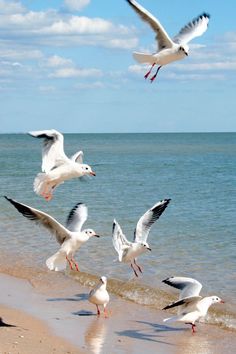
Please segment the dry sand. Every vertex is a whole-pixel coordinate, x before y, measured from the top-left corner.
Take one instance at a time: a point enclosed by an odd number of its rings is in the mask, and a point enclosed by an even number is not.
[[[201,323],[197,328],[197,333],[192,335],[189,327],[184,325],[165,326],[162,319],[169,315],[161,311],[142,306],[111,296],[111,301],[108,308],[111,313],[107,320],[101,315],[99,319],[95,314],[95,307],[86,300],[89,289],[81,286],[77,282],[61,273],[50,272],[45,275],[48,279],[44,279],[43,273],[39,275],[37,280],[34,279],[34,287],[29,281],[0,273],[0,303],[4,306],[0,307],[0,315],[7,322],[18,326],[14,328],[0,328],[0,354],[7,353],[33,354],[68,353],[92,353],[96,354],[105,353],[118,354],[122,353],[136,354],[147,353],[170,354],[174,353],[181,354],[227,354],[235,352],[236,344],[236,338],[235,333],[218,327]]]

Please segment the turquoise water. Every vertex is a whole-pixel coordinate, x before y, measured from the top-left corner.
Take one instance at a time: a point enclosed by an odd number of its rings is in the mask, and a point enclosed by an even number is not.
[[[19,201],[45,211],[64,223],[71,208],[78,202],[85,202],[89,209],[89,217],[85,227],[92,227],[103,237],[95,240],[91,240],[76,254],[81,270],[91,274],[103,275],[126,282],[133,278],[132,271],[128,265],[115,263],[116,253],[112,246],[111,231],[114,217],[119,222],[128,239],[132,239],[135,226],[140,216],[157,201],[166,198],[171,198],[171,203],[151,231],[148,241],[153,251],[139,257],[139,263],[143,266],[144,274],[136,283],[156,289],[172,290],[161,284],[161,280],[171,275],[181,275],[194,277],[203,284],[202,295],[216,294],[225,299],[231,311],[236,301],[236,272],[236,220],[235,216],[236,194],[236,175],[235,171],[236,153],[236,133],[213,133],[196,134],[65,134],[65,151],[69,156],[81,148],[84,152],[84,160],[92,166],[98,176],[84,179],[68,181],[56,189],[53,200],[48,203],[33,193],[32,183],[41,166],[41,141],[24,134],[0,135],[1,165],[0,177],[1,195],[7,195]],[[19,255],[22,260],[33,259],[34,265],[46,270],[45,261],[47,257],[56,251],[58,246],[54,239],[43,229],[23,218],[5,199],[0,199],[0,225],[1,229],[0,254]]]

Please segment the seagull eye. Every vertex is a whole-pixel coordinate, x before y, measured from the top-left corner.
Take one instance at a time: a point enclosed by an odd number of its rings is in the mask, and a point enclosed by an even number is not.
[[[88,170],[88,167],[86,167],[86,170]]]

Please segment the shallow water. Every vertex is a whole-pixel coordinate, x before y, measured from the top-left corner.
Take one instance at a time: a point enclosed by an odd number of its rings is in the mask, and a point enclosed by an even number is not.
[[[231,316],[236,302],[235,271],[236,231],[235,208],[236,203],[235,182],[236,133],[231,133],[206,134],[65,134],[65,149],[68,156],[81,149],[84,151],[85,161],[91,165],[97,174],[95,178],[68,181],[56,189],[54,198],[49,204],[34,194],[32,187],[33,180],[41,165],[41,141],[22,134],[0,135],[1,163],[0,179],[2,194],[47,212],[63,223],[72,207],[78,202],[87,203],[89,210],[89,217],[85,227],[92,227],[103,237],[91,240],[76,254],[81,270],[89,274],[106,275],[114,280],[114,290],[120,280],[124,284],[132,284],[123,297],[131,298],[137,302],[160,306],[159,291],[177,293],[160,282],[163,278],[174,275],[190,276],[199,280],[203,285],[202,295],[216,294],[226,300],[225,313],[220,315],[228,326],[234,325],[235,318]],[[25,219],[2,197],[0,203],[0,222],[1,230],[0,255],[8,255],[8,262],[19,264],[19,259],[12,256],[20,256],[20,266],[33,261],[35,266],[46,270],[45,261],[58,247],[54,239],[43,229]],[[159,220],[152,228],[148,241],[153,251],[139,258],[139,263],[144,267],[144,275],[139,279],[134,281],[132,272],[128,265],[114,262],[117,257],[112,245],[111,234],[112,224],[114,217],[119,222],[128,239],[132,239],[135,226],[140,216],[157,201],[166,198],[172,198],[171,202]],[[136,287],[144,287],[144,292],[138,291]]]

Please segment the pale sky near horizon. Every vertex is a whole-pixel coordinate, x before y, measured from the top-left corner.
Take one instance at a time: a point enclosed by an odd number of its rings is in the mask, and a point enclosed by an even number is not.
[[[155,52],[155,36],[150,27],[141,20],[125,0],[42,0],[38,1],[28,0],[15,1],[11,0],[0,0],[0,78],[1,116],[0,133],[15,132],[54,128],[62,132],[80,133],[121,132],[181,132],[236,131],[236,99],[235,95],[236,77],[236,24],[235,20],[236,4],[235,0],[220,1],[210,0],[190,2],[186,0],[139,0],[140,4],[150,11],[158,18],[171,37],[178,33],[181,27],[204,11],[211,15],[209,27],[206,33],[191,42],[189,57],[162,68],[156,81],[152,83],[144,80],[143,76],[148,66],[137,64],[132,56],[133,50]]]

